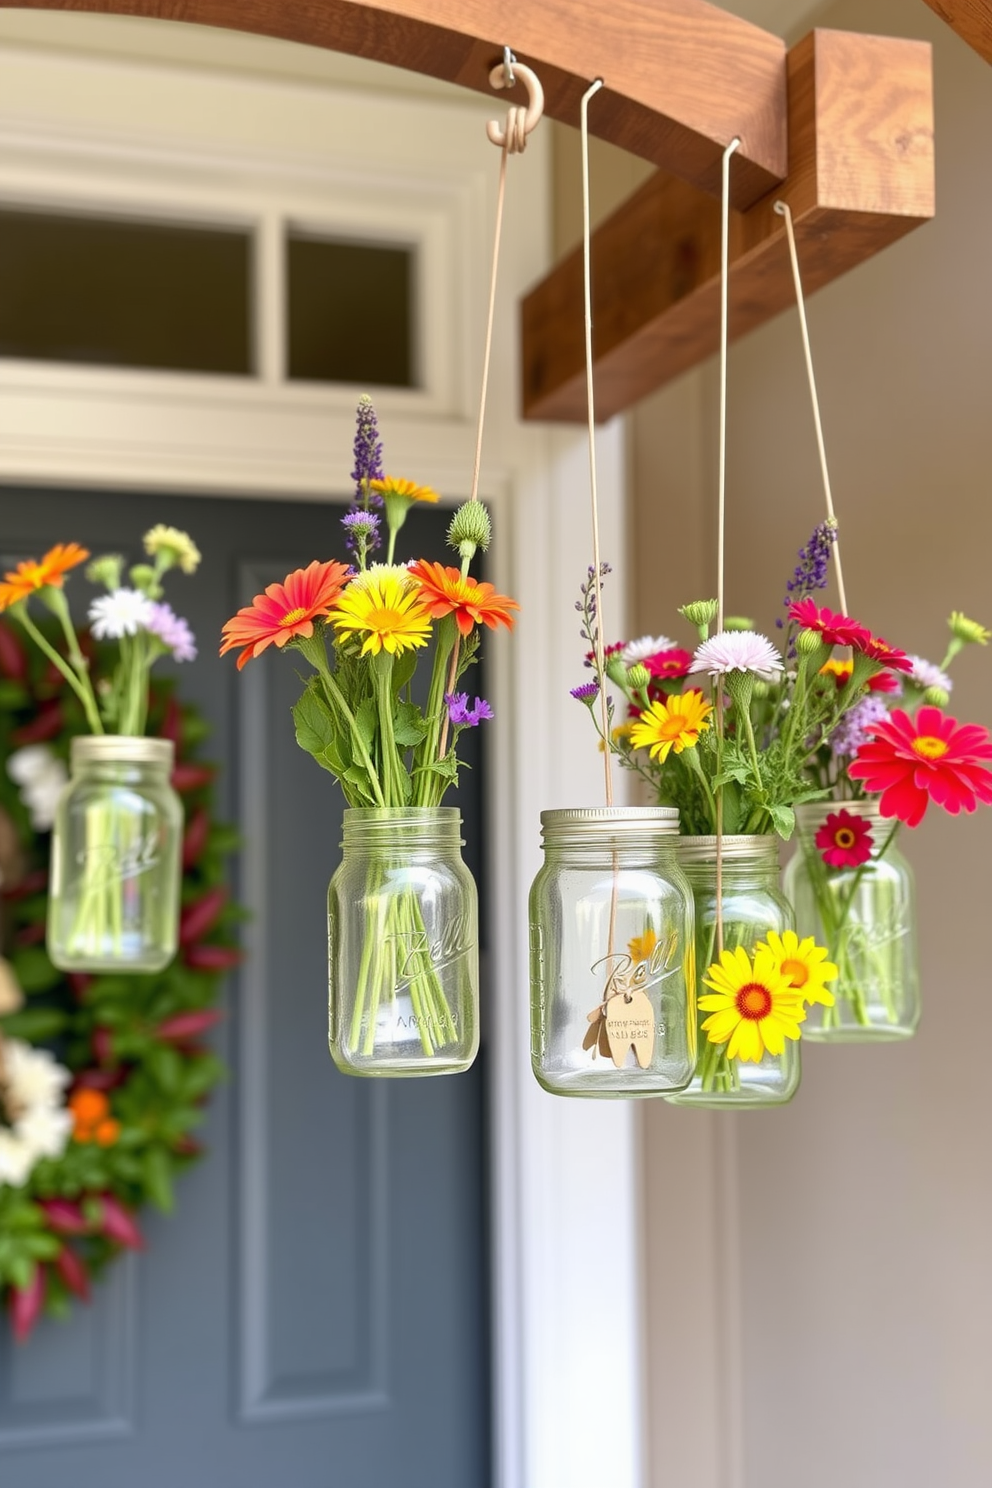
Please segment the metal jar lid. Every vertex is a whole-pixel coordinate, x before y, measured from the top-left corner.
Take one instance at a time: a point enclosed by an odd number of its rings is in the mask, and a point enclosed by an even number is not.
[[[678,809],[673,807],[606,807],[545,810],[540,816],[542,833],[548,840],[573,843],[603,836],[643,833],[676,837],[678,833],[679,815]]]
[[[881,817],[880,800],[876,798],[871,800],[847,801],[826,800],[803,803],[795,808],[797,821],[800,827],[807,830],[823,823],[828,815],[837,812],[844,811],[860,819],[877,822]]]
[[[174,761],[174,745],[172,740],[139,736],[117,735],[84,735],[74,737],[71,742],[71,765],[75,767],[90,764],[103,764],[116,763],[158,766],[171,772]]]
[[[721,840],[721,852],[724,862],[739,862],[766,858],[777,861],[779,838],[773,834],[759,834],[737,835],[724,835]],[[715,835],[683,836],[679,838],[678,847],[679,860],[683,865],[712,863],[716,861],[717,839]]]

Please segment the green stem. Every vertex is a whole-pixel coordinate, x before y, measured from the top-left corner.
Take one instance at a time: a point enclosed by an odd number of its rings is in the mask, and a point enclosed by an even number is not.
[[[345,721],[348,727],[354,750],[367,772],[372,793],[378,806],[383,807],[387,804],[380,784],[377,772],[359,731],[354,717],[328,665],[322,639],[315,635],[310,639],[300,637],[297,642],[299,648],[317,672],[328,701]]]
[[[59,671],[72,688],[82,703],[91,732],[103,735],[104,731],[91,684],[84,685],[72,669],[49,643],[42,633],[29,618],[26,608],[15,604],[10,611],[19,621],[39,648]]]

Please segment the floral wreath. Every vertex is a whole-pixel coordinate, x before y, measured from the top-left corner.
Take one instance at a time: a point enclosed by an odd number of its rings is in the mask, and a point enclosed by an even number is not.
[[[223,1016],[216,1006],[222,976],[241,958],[230,932],[241,913],[227,898],[225,859],[237,846],[236,834],[212,819],[213,767],[193,757],[209,726],[195,708],[177,701],[171,681],[152,683],[148,733],[173,739],[177,762],[172,782],[186,807],[180,952],[171,965],[156,975],[65,975],[52,965],[44,946],[47,905],[48,839],[55,799],[66,779],[70,740],[87,729],[81,706],[55,667],[0,620],[0,947],[7,959],[0,959],[0,1286],[17,1340],[26,1340],[41,1313],[67,1314],[74,1297],[89,1300],[91,1279],[121,1252],[144,1247],[136,1215],[146,1203],[170,1212],[175,1178],[204,1151],[193,1135],[207,1098],[225,1070],[201,1038]]]

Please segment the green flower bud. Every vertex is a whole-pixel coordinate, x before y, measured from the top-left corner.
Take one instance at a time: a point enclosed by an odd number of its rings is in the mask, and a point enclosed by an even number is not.
[[[471,559],[478,548],[486,552],[491,539],[491,522],[488,512],[481,502],[470,499],[456,510],[449,525],[447,539],[449,546],[458,551],[461,557]]]
[[[755,681],[753,696],[757,699],[764,699],[768,697],[771,690],[768,683],[758,677]]]
[[[977,622],[970,619],[960,612],[952,612],[948,623],[953,634],[956,638],[965,643],[974,643],[986,645],[992,637],[992,633]]]
[[[85,570],[85,576],[91,583],[104,585],[109,591],[120,587],[124,560],[121,555],[113,554],[107,554],[93,560]]]
[[[755,622],[749,618],[737,616],[725,617],[724,631],[753,631],[755,628]]]
[[[827,649],[819,632],[811,629],[801,629],[796,640],[797,651],[801,654],[807,656],[814,656],[822,650]]]
[[[157,578],[154,568],[149,565],[139,564],[133,566],[130,570],[130,578],[136,588],[147,594],[158,590]]]
[[[605,668],[607,676],[619,687],[626,688],[628,681],[628,675],[627,668],[618,654],[607,659]]]
[[[937,685],[933,685],[925,689],[923,696],[923,701],[927,704],[943,709],[947,706],[950,700],[950,695],[945,689]]]
[[[716,599],[693,602],[681,607],[678,612],[691,624],[700,628],[709,626],[716,617],[718,609],[718,603]]]
[[[626,678],[628,687],[638,692],[647,687],[650,681],[650,671],[639,661],[628,669]]]

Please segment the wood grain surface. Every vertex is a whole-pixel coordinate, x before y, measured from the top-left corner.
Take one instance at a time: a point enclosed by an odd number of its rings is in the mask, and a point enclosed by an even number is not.
[[[932,59],[927,43],[818,30],[788,53],[790,166],[787,181],[746,212],[731,214],[730,336],[735,339],[795,303],[783,221],[773,210],[776,199],[788,201],[793,214],[805,290],[813,293],[930,218],[934,211]],[[592,244],[594,345],[597,417],[605,420],[718,350],[719,320],[719,204],[686,184],[660,173],[650,179],[595,232]],[[526,296],[522,304],[523,408],[528,418],[578,422],[585,419],[581,251],[569,256]]]
[[[992,63],[992,0],[924,0],[927,5],[987,61]]]
[[[106,12],[198,23],[265,34],[365,57],[438,77],[490,94],[488,72],[507,46],[540,74],[550,117],[577,125],[580,97],[591,81],[600,76],[605,85],[595,104],[595,132],[706,191],[718,192],[720,154],[735,133],[742,139],[734,190],[735,205],[746,208],[785,176],[787,161],[785,48],[782,40],[702,0],[535,0],[265,0],[0,0],[0,7]]]

